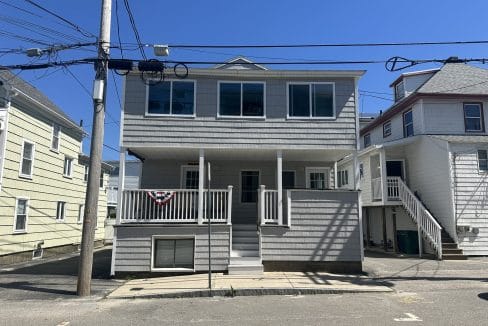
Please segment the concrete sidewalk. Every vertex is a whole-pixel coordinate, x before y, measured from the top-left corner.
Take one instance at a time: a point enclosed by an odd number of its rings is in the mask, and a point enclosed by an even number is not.
[[[262,275],[227,275],[220,273],[213,274],[213,296],[281,295],[320,294],[335,293],[392,292],[389,287],[382,283],[363,276],[353,275],[341,275],[316,272],[305,273],[297,272],[267,272]],[[126,283],[107,296],[111,299],[146,298],[164,298],[209,296],[207,274],[193,274],[195,275],[173,276],[132,280]]]

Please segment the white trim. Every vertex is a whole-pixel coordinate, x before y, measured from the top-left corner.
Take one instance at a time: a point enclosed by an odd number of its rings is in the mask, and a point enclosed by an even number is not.
[[[117,246],[117,227],[113,227],[114,232],[112,240],[112,248],[111,263],[110,276],[114,276],[115,274],[115,262]]]
[[[154,113],[149,113],[148,110],[149,93],[149,89],[151,85],[146,84],[145,110],[145,117],[159,117],[182,118],[195,118],[196,116],[197,105],[196,101],[197,97],[197,84],[196,80],[190,79],[166,79],[162,82],[170,82],[170,98],[169,100],[170,104],[170,114]],[[172,112],[173,82],[192,82],[194,87],[193,92],[194,90],[193,107],[193,114],[175,114],[171,113]]]
[[[238,179],[239,177],[239,203],[243,205],[253,205],[258,203],[259,201],[259,188],[261,184],[261,170],[259,169],[241,169],[239,172]],[[242,199],[242,172],[258,172],[258,189],[256,189],[257,196],[257,200],[255,204],[255,202],[243,202]]]
[[[66,218],[66,208],[67,202],[63,201],[57,201],[56,204],[56,213],[55,220],[58,222],[65,222]],[[62,218],[58,218],[59,209],[59,205],[60,203],[64,203],[62,213]]]
[[[30,205],[29,203],[30,199],[29,197],[21,196],[17,196],[19,197],[15,197],[14,220],[13,227],[13,233],[16,234],[20,234],[27,233],[29,210]],[[21,200],[26,200],[26,212],[25,214],[26,216],[24,229],[20,230],[16,229],[17,220],[17,216],[18,202],[19,198]]]
[[[116,216],[116,225],[120,224],[122,219],[121,214],[123,205],[126,205],[123,201],[123,193],[125,189],[125,176],[126,160],[126,156],[125,154],[126,150],[124,147],[120,147],[119,154],[119,169],[118,186]],[[115,243],[112,247],[115,248]],[[140,178],[139,181],[140,183]]]
[[[277,204],[278,214],[278,225],[282,225],[283,223],[283,188],[282,184],[283,160],[283,156],[282,151],[277,151],[277,192],[278,190],[277,196],[278,206]]]
[[[32,179],[34,167],[35,149],[35,143],[31,141],[24,138],[22,142],[21,155],[19,167],[19,177],[23,178]],[[29,175],[23,174],[22,172],[22,168],[24,157],[24,149],[25,143],[28,143],[32,145],[32,149],[31,168],[30,170],[31,174]]]
[[[163,235],[152,235],[151,240],[150,264],[150,268],[151,272],[195,272],[195,264],[196,242],[196,237],[193,233],[192,235],[179,235],[175,236]],[[158,268],[154,267],[155,242],[160,239],[165,240],[193,240],[194,245],[193,252],[193,269],[183,268]]]
[[[204,194],[205,172],[205,153],[204,149],[200,149],[199,152],[199,163],[198,167],[199,173],[198,196],[198,223],[199,225],[203,224],[204,214],[203,210],[204,208]]]
[[[199,165],[191,165],[185,164],[187,165],[181,165],[180,168],[180,189],[186,189],[186,174],[184,174],[184,172],[189,171],[195,171],[199,172]],[[197,189],[199,188],[194,188]]]
[[[6,109],[4,118],[5,128],[3,131],[1,131],[0,135],[4,135],[0,137],[0,141],[3,136],[3,141],[0,145],[0,151],[4,151],[0,157],[0,192],[2,188],[3,173],[4,171],[5,162],[6,150],[8,133],[9,123],[8,124],[9,118],[10,104],[10,100]]]
[[[85,204],[79,204],[78,207],[78,213],[77,220],[77,224],[82,224],[84,220],[84,212]]]
[[[363,76],[366,72],[365,70],[281,70],[277,69],[267,70],[239,69],[224,69],[202,68],[193,68],[189,71],[191,76],[219,76],[237,78],[283,78],[283,76],[294,78],[342,78],[349,77],[351,78]],[[139,75],[142,73],[136,71],[130,74],[133,75]]]
[[[293,120],[337,120],[336,105],[335,82],[315,82],[312,81],[308,82],[286,82],[286,119]],[[333,97],[333,105],[332,103],[333,115],[331,116],[312,116],[312,89],[311,85],[315,84],[321,84],[332,85]],[[309,116],[290,116],[290,108],[289,89],[290,85],[309,85]]]
[[[61,125],[54,122],[53,122],[51,126],[52,126],[51,139],[50,149],[52,152],[59,153],[61,138]],[[54,134],[55,126],[58,126],[59,128],[57,137],[58,139],[57,144],[57,148],[54,148],[52,147],[54,138]]]
[[[67,155],[65,155],[63,163],[63,177],[71,179],[73,174],[74,160],[73,158]],[[68,175],[66,172],[68,166]],[[69,165],[69,166],[66,165],[67,161]]]
[[[217,80],[217,113],[216,118],[235,119],[266,119],[266,103],[267,105],[266,96],[266,81],[249,81],[227,80]],[[243,116],[243,84],[263,84],[263,115],[259,116]],[[220,115],[220,86],[222,83],[235,84],[241,84],[240,95],[240,115]]]
[[[120,127],[119,132],[119,148],[123,148],[123,139],[124,119],[125,105],[126,85],[126,81],[127,75],[124,75],[122,82],[122,103],[119,122]],[[147,96],[146,98],[146,103],[147,101]],[[144,105],[147,106],[147,103]]]
[[[315,190],[319,190],[330,189],[331,187],[330,172],[331,168],[329,167],[324,167],[318,166],[320,167],[305,167],[306,187],[308,189]],[[327,179],[326,178],[327,183],[326,187],[323,189],[311,189],[310,184],[310,178],[309,174],[312,172],[324,173],[324,171],[325,171]]]

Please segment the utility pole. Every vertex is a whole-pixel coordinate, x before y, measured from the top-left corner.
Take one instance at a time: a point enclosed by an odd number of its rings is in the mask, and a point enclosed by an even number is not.
[[[99,193],[99,185],[101,173],[102,153],[104,130],[104,123],[106,91],[110,38],[111,10],[112,0],[102,0],[100,32],[98,47],[98,59],[95,64],[96,74],[94,83],[93,96],[94,111],[93,116],[93,128],[92,132],[88,180],[86,193],[80,258],[78,274],[77,293],[80,296],[89,296],[91,292],[91,281],[93,262],[93,257],[95,230],[97,219],[97,213]]]

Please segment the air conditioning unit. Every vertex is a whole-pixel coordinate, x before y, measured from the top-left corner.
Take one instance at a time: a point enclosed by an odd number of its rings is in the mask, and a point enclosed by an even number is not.
[[[457,225],[456,230],[457,228],[457,233],[460,234],[464,234],[468,232],[469,232],[470,228],[470,226],[468,225]]]

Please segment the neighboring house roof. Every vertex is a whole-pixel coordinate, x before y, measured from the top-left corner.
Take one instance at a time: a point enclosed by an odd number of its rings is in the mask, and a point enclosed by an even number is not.
[[[12,87],[14,91],[17,91],[18,93],[32,102],[39,104],[41,104],[36,106],[40,108],[46,113],[61,119],[68,126],[82,133],[84,133],[83,129],[75,122],[60,108],[55,104],[44,94],[32,85],[18,76],[7,70],[0,70],[0,80],[4,85]]]
[[[251,69],[252,70],[268,70],[267,68],[261,65],[253,63],[252,61],[244,57],[240,56],[234,58],[227,61],[226,63],[216,65],[212,68],[217,69],[230,69],[247,70]]]
[[[437,96],[443,96],[447,98],[463,96],[466,97],[473,97],[488,96],[488,70],[472,66],[462,63],[447,63],[437,71],[423,84],[416,90],[407,96],[395,103],[380,116],[360,131],[361,136],[367,133],[377,126],[387,121],[392,117],[405,109],[420,97]]]
[[[80,163],[80,164],[87,165],[89,164],[90,157],[87,155],[83,154],[79,154],[78,158]],[[115,168],[109,164],[105,163],[107,162],[102,162],[101,164],[103,172],[105,173],[109,173]]]

